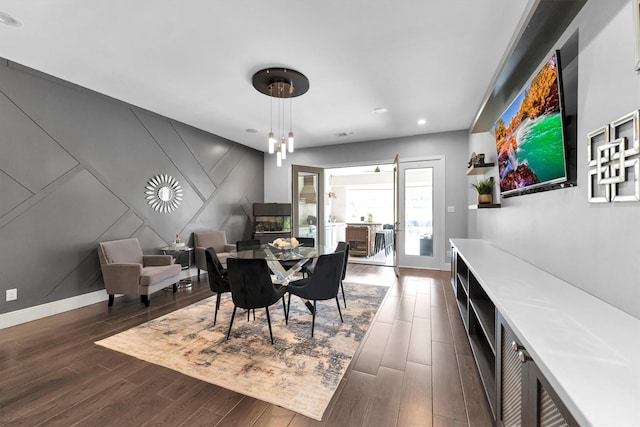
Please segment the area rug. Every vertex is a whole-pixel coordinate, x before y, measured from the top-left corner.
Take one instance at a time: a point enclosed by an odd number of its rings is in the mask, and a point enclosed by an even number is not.
[[[270,340],[265,310],[256,310],[256,320],[247,321],[246,310],[237,310],[230,338],[225,340],[233,305],[229,292],[223,295],[216,325],[212,325],[216,296],[211,297],[98,342],[97,344],[182,373],[245,395],[283,407],[317,420],[321,419],[349,364],[387,292],[387,287],[344,282],[344,288],[347,299],[347,308],[342,307],[344,323],[340,322],[335,300],[317,302],[317,313],[314,335],[311,339],[311,315],[299,298],[292,296],[289,324],[285,325],[284,313],[281,301],[270,308],[274,345]]]

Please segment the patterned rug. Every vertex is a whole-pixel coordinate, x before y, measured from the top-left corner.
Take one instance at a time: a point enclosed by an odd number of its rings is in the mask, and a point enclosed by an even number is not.
[[[225,340],[233,305],[229,292],[223,295],[216,325],[213,326],[215,296],[206,299],[98,342],[96,344],[169,368],[190,376],[291,410],[320,421],[351,360],[387,292],[387,287],[344,282],[348,308],[341,307],[345,323],[340,322],[335,300],[318,301],[314,338],[311,338],[311,316],[300,298],[292,296],[289,325],[285,325],[284,313],[281,302],[271,306],[270,311],[275,345],[271,345],[265,311],[256,309],[256,320],[247,321],[245,310],[237,310],[230,338]]]

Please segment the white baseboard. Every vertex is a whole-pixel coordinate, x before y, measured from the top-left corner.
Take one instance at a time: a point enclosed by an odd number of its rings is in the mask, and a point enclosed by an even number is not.
[[[0,329],[6,328],[46,317],[68,311],[107,300],[108,296],[104,289],[98,291],[68,298],[19,310],[14,311],[0,315]]]
[[[97,291],[31,307],[2,314],[0,314],[0,329],[7,328],[39,319],[79,308],[104,301],[108,300],[108,295],[103,288]],[[182,270],[181,278],[189,278],[195,275],[196,268],[191,266],[191,270]]]

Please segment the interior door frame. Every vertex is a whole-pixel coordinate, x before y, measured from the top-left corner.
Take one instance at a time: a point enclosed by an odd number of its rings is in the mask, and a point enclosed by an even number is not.
[[[316,167],[292,164],[291,180],[292,184],[291,207],[292,209],[291,214],[292,218],[291,223],[292,238],[299,235],[299,225],[297,220],[298,216],[299,196],[300,190],[298,180],[298,173],[318,174],[318,185],[316,199],[317,225],[316,223],[318,240],[315,245],[321,246],[325,246],[325,223],[326,223],[324,210],[325,202],[325,189],[324,191],[325,180],[324,173],[325,169],[321,167]]]
[[[433,182],[434,189],[433,208],[433,254],[432,261],[426,265],[418,260],[414,263],[407,262],[414,256],[411,255],[404,255],[404,248],[400,246],[404,244],[404,232],[401,226],[396,241],[396,250],[398,261],[398,268],[419,268],[443,270],[444,268],[445,255],[444,244],[446,233],[445,197],[446,185],[445,156],[429,156],[430,157],[404,159],[400,164],[399,177],[399,184],[404,184],[404,179],[401,172],[413,164],[432,162],[436,162],[434,171]],[[400,217],[398,220],[402,225],[406,214],[403,204],[405,200],[403,185],[399,185],[399,207]],[[424,258],[419,256],[415,256],[417,258]]]

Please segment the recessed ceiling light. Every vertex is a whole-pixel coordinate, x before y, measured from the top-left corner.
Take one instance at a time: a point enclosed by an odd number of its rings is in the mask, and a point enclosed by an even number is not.
[[[0,12],[0,23],[1,23],[12,26],[19,26],[21,25],[19,21],[10,15],[3,12]]]
[[[385,113],[388,111],[386,108],[381,107],[377,107],[377,108],[372,109],[372,113],[380,114]]]
[[[416,122],[420,125],[422,125],[426,124],[426,119],[420,119]]]
[[[255,134],[255,133],[259,132],[257,130],[252,128],[247,128],[249,129],[245,129],[246,132]]]
[[[340,132],[335,134],[333,134],[337,137],[345,137],[353,134],[353,132]]]

